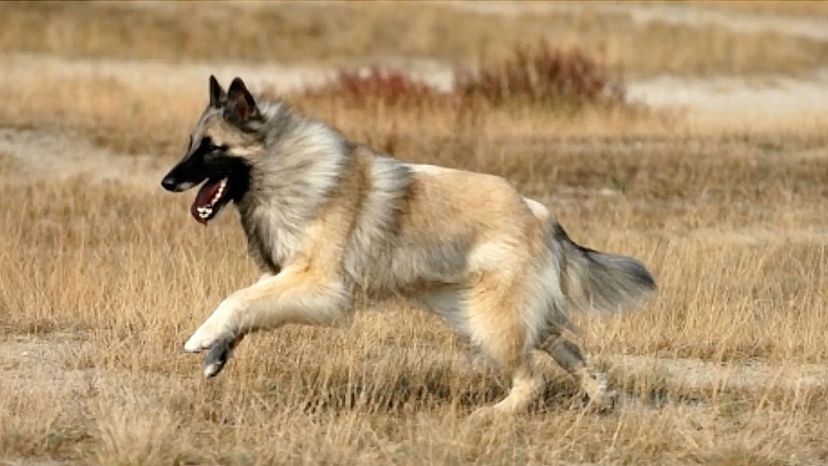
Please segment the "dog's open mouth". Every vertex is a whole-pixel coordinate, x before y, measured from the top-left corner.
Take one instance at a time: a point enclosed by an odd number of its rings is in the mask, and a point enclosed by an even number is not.
[[[222,178],[216,179],[210,178],[201,186],[191,207],[191,213],[198,222],[206,225],[208,221],[212,220],[226,203],[229,197],[228,178]]]

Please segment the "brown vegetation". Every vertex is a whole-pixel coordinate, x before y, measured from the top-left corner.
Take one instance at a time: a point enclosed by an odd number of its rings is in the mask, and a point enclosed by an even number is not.
[[[200,376],[199,358],[181,353],[181,344],[227,293],[257,278],[231,209],[205,230],[186,213],[193,194],[173,195],[159,189],[160,174],[182,152],[189,128],[206,102],[207,82],[164,88],[85,76],[74,78],[32,73],[30,79],[16,80],[0,73],[0,341],[0,463],[161,464],[820,464],[828,460],[824,430],[828,417],[825,376],[828,359],[828,259],[825,210],[828,137],[825,120],[694,128],[677,115],[618,106],[588,105],[573,113],[522,105],[472,105],[390,104],[393,99],[358,105],[339,94],[292,96],[299,108],[332,122],[351,138],[384,149],[403,159],[499,174],[552,209],[575,239],[593,248],[638,256],[653,270],[661,291],[648,308],[612,321],[580,316],[582,346],[610,373],[622,402],[607,414],[584,410],[572,381],[550,363],[548,390],[526,415],[492,425],[477,425],[465,419],[470,410],[504,396],[507,381],[443,324],[403,302],[380,303],[358,315],[352,326],[341,330],[294,327],[246,338],[220,378],[206,383]],[[7,50],[20,50],[20,40],[6,33],[11,9],[34,29],[57,11],[66,14],[66,37],[100,37],[73,51],[46,37],[31,44],[37,51],[168,56],[139,43],[132,52],[111,41],[114,25],[71,29],[78,17],[127,8],[135,15],[109,17],[130,36],[155,40],[168,30],[145,18],[179,14],[184,5],[123,6],[109,4],[73,9],[60,5],[0,5],[0,41]],[[99,180],[100,166],[75,163],[90,146],[109,155],[105,163],[118,180]],[[397,96],[411,95],[403,76],[369,75],[369,82]],[[176,39],[186,57],[205,58],[187,34]],[[659,57],[642,55],[645,70],[665,66]],[[279,12],[315,11],[313,6],[288,4]],[[455,11],[441,11],[428,17],[438,25]],[[241,8],[238,16],[254,22],[264,17]],[[329,42],[328,28],[309,35]],[[507,21],[470,15],[468,21]],[[156,162],[143,168],[139,152]],[[192,25],[210,15],[199,10]],[[215,11],[237,11],[234,5],[223,5]],[[306,14],[308,25],[323,20]],[[705,28],[686,33],[700,38]],[[333,11],[353,6],[327,5]]]
[[[565,51],[551,47],[548,43],[542,43],[537,46],[516,47],[513,55],[499,63],[480,66],[478,70],[459,73],[455,78],[455,92],[466,97],[480,97],[494,105],[508,103],[535,106],[539,105],[553,108],[575,105],[610,103],[624,103],[624,89],[619,81],[613,81],[606,69],[581,51],[576,49]]]
[[[479,65],[477,69],[459,68],[454,71],[454,81],[450,91],[441,91],[426,83],[410,77],[404,71],[374,67],[366,69],[350,69],[339,72],[334,79],[322,86],[306,90],[303,96],[312,100],[325,99],[341,100],[346,104],[362,107],[384,106],[391,107],[402,105],[411,108],[439,105],[446,111],[468,112],[474,110],[481,111],[480,103],[489,107],[501,107],[505,105],[556,112],[582,110],[587,106],[627,106],[621,79],[611,78],[609,72],[591,57],[576,49],[563,51],[543,42],[537,45],[517,47],[510,56],[502,60]]]
[[[381,117],[372,110],[349,109],[329,116],[358,139],[380,143],[394,137],[396,154],[408,160],[449,165],[500,174],[551,206],[576,239],[596,248],[636,255],[652,266],[662,292],[650,308],[617,321],[582,319],[584,346],[609,369],[619,354],[693,358],[736,366],[759,359],[780,369],[772,383],[728,387],[728,370],[701,375],[701,388],[665,377],[657,365],[636,373],[615,369],[614,380],[626,400],[616,411],[602,415],[582,411],[573,383],[553,368],[547,394],[525,417],[487,428],[464,422],[469,410],[504,395],[506,381],[484,368],[467,366],[467,344],[424,313],[400,303],[383,303],[344,330],[293,328],[248,338],[220,380],[201,381],[197,359],[180,353],[181,342],[226,293],[256,278],[233,212],[204,230],[187,215],[188,195],[174,196],[156,189],[157,180],[101,184],[84,175],[59,182],[47,171],[44,179],[26,181],[13,173],[0,184],[3,200],[0,266],[5,272],[0,287],[5,379],[0,385],[3,457],[49,457],[104,464],[215,462],[227,464],[308,463],[551,463],[738,462],[818,461],[826,455],[820,428],[828,416],[823,385],[796,384],[796,363],[825,364],[826,302],[824,187],[828,164],[809,155],[826,147],[825,135],[661,136],[654,138],[611,136],[592,138],[550,136],[546,131],[481,120],[451,134],[436,123],[417,125],[410,111],[386,109]],[[422,117],[440,122],[445,118],[436,112]]]
[[[441,97],[436,89],[425,83],[412,78],[402,71],[394,69],[382,69],[378,67],[372,67],[367,69],[353,69],[341,70],[333,80],[320,87],[309,89],[305,92],[305,96],[313,99],[323,98],[328,99],[341,100],[345,103],[361,107],[376,105],[393,106],[401,105],[412,106],[422,106]]]
[[[293,2],[242,4],[230,3],[181,3],[152,7],[139,3],[6,3],[0,4],[0,53],[29,52],[75,57],[149,59],[170,61],[193,60],[273,61],[284,62],[332,61],[339,64],[357,59],[403,56],[475,63],[479,58],[500,59],[510,55],[515,45],[545,40],[564,48],[578,47],[598,58],[612,70],[637,75],[669,72],[684,73],[725,73],[806,71],[826,64],[828,43],[768,32],[754,33],[736,32],[720,26],[707,25],[699,27],[658,21],[639,23],[624,13],[603,11],[600,4],[582,5],[584,12],[563,8],[512,17],[478,13],[435,3],[426,8],[413,3],[391,4]]]

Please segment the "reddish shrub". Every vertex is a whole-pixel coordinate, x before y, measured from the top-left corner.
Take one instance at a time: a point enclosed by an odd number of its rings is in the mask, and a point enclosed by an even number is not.
[[[369,69],[340,71],[335,80],[322,87],[310,92],[311,95],[332,95],[343,98],[354,104],[362,104],[379,101],[387,105],[394,105],[402,103],[417,103],[432,97],[437,93],[434,89],[425,83],[414,80],[401,71],[395,70],[385,70],[375,67]]]
[[[459,71],[455,73],[455,93],[466,97],[475,96],[481,97],[493,104],[498,105],[517,99],[524,103],[530,102],[546,105],[595,103],[601,101],[624,103],[624,92],[619,83],[613,81],[605,68],[579,50],[563,51],[551,47],[545,42],[536,47],[517,47],[512,57],[502,62],[483,66],[477,72]]]
[[[464,107],[477,102],[483,102],[496,106],[514,102],[523,105],[540,105],[546,107],[556,107],[600,103],[625,103],[624,91],[618,82],[612,80],[605,68],[579,50],[563,51],[551,47],[545,42],[536,47],[517,47],[512,57],[503,61],[483,66],[477,71],[455,71],[453,92],[443,93],[425,83],[411,78],[404,72],[397,70],[386,70],[376,67],[359,70],[341,70],[334,79],[320,88],[307,92],[306,96],[340,98],[353,105],[362,106],[378,103],[391,106],[448,105],[459,104]]]

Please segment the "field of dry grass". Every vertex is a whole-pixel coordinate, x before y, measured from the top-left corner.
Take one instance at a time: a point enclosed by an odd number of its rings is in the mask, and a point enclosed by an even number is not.
[[[632,75],[647,75],[666,72],[693,73],[806,71],[826,63],[828,43],[771,32],[740,32],[716,25],[691,26],[659,20],[640,23],[623,11],[603,9],[603,4],[563,5],[559,8],[528,9],[515,17],[487,14],[448,3],[424,6],[413,3],[381,3],[377,4],[308,2],[260,3],[242,5],[227,2],[202,9],[192,3],[158,5],[105,3],[85,8],[63,3],[0,4],[0,52],[46,53],[72,57],[147,59],[167,61],[223,59],[236,61],[253,60],[277,60],[283,62],[324,62],[343,63],[370,58],[380,60],[392,56],[474,63],[480,58],[501,58],[509,54],[516,44],[533,43],[544,38],[562,47],[581,47],[615,70]]]
[[[503,397],[509,383],[470,346],[426,313],[400,302],[375,303],[345,329],[292,328],[247,337],[220,378],[207,382],[200,377],[200,359],[182,353],[181,344],[227,293],[256,279],[235,214],[229,210],[205,230],[186,213],[192,194],[172,195],[159,189],[160,177],[182,152],[189,127],[205,103],[207,81],[167,87],[85,75],[72,78],[34,71],[23,81],[0,73],[0,281],[0,464],[719,464],[822,464],[828,462],[828,218],[825,214],[828,173],[828,121],[808,119],[748,124],[691,125],[680,112],[619,106],[559,111],[550,108],[357,105],[338,99],[293,95],[298,106],[335,124],[354,139],[388,150],[402,159],[494,173],[508,178],[523,192],[547,204],[575,239],[593,248],[638,256],[651,268],[661,288],[658,298],[642,311],[611,320],[580,315],[580,341],[622,395],[616,408],[602,414],[583,408],[574,383],[550,363],[546,392],[526,415],[488,425],[473,424],[466,417],[475,408]],[[0,60],[27,47],[63,59],[86,54],[136,59],[175,59],[172,55],[110,40],[112,30],[127,37],[169,39],[161,15],[171,22],[185,5],[145,5],[106,27],[100,12],[125,6],[1,5]],[[485,22],[518,20],[423,8],[429,30],[455,20],[463,33],[450,36],[466,44],[440,57],[434,45],[410,41],[320,53],[332,30],[366,31],[334,17],[300,16],[315,45],[256,47],[245,58],[350,57],[396,53],[451,59],[496,50]],[[739,70],[793,72],[799,68],[772,60],[786,45],[760,46],[740,36],[729,51],[750,64],[752,50],[771,61]],[[223,4],[215,15],[238,9],[239,22],[277,16],[290,27],[289,12],[316,7],[289,4],[255,10]],[[89,46],[47,37],[27,43],[24,24],[35,30],[48,24]],[[176,36],[186,57],[208,59],[201,36]],[[401,6],[364,10],[367,23],[414,14]],[[623,63],[643,73],[670,68],[657,54]],[[688,53],[701,55],[708,32],[688,27]],[[633,40],[613,28],[626,28],[623,18],[604,31],[605,40]],[[221,59],[232,55],[233,43],[221,41]],[[196,14],[206,22],[214,12],[206,8]],[[573,15],[573,38],[583,33]],[[715,52],[705,66],[718,67]],[[64,20],[48,19],[61,10]]]

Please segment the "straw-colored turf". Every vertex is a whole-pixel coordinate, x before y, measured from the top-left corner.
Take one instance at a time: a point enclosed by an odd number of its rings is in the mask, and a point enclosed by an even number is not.
[[[601,414],[584,409],[573,382],[549,363],[547,391],[526,415],[484,426],[467,420],[468,412],[505,395],[509,382],[436,319],[402,302],[379,303],[359,314],[352,326],[337,330],[293,327],[247,337],[220,378],[207,382],[200,377],[200,359],[183,353],[180,345],[227,293],[254,280],[258,274],[249,260],[235,213],[230,209],[205,230],[186,213],[193,194],[173,195],[159,189],[160,174],[181,154],[189,127],[206,99],[206,79],[188,88],[160,88],[85,77],[70,79],[35,74],[27,81],[0,79],[0,366],[0,464],[369,464],[820,464],[828,461],[825,426],[828,421],[828,218],[825,214],[828,133],[825,121],[766,122],[762,127],[689,125],[680,115],[626,108],[584,110],[579,114],[503,108],[471,113],[445,108],[349,107],[336,100],[296,99],[301,108],[327,119],[353,138],[391,151],[400,158],[499,174],[551,208],[576,240],[593,248],[638,256],[652,269],[661,291],[646,309],[613,321],[580,315],[580,341],[622,395],[616,408]],[[42,20],[62,6],[2,5]],[[178,11],[186,6],[145,6],[138,17]],[[301,7],[285,4],[279,15]],[[71,53],[56,46],[46,52]]]
[[[583,48],[615,70],[636,76],[660,73],[803,72],[827,64],[828,44],[812,39],[785,35],[770,31],[742,32],[718,25],[695,26],[658,19],[639,23],[629,14],[597,4],[567,5],[539,9],[529,6],[514,15],[485,14],[469,8],[457,8],[449,4],[288,2],[244,4],[232,3],[201,5],[194,3],[155,5],[137,2],[84,5],[61,3],[0,3],[0,51],[44,53],[78,57],[154,59],[175,62],[188,59],[261,60],[346,63],[357,59],[399,56],[475,63],[480,58],[496,59],[509,54],[514,46],[545,39],[559,46]],[[800,9],[788,9],[804,15]]]

